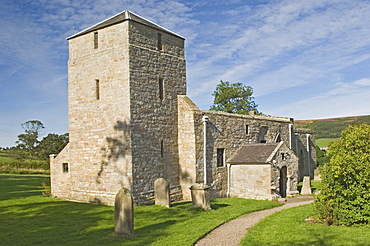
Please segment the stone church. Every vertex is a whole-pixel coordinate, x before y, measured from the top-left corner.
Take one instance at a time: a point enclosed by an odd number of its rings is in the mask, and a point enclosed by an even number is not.
[[[305,176],[313,176],[313,172],[316,167],[315,156],[315,135],[307,130],[293,129],[293,119],[289,118],[256,115],[252,112],[248,115],[243,115],[201,110],[186,96],[186,65],[184,57],[184,38],[177,34],[131,12],[126,10],[68,38],[69,46],[68,76],[69,144],[57,155],[50,156],[52,194],[62,199],[86,202],[94,202],[112,205],[116,194],[121,187],[131,189],[136,205],[152,204],[154,199],[154,181],[159,178],[164,178],[170,183],[171,201],[190,200],[190,186],[196,183],[206,183],[210,188],[211,197],[240,197],[258,199],[273,199],[297,194],[297,184]]]

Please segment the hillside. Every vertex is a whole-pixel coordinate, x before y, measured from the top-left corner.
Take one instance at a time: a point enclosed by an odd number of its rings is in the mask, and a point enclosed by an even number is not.
[[[309,120],[298,120],[294,122],[294,128],[308,128],[316,132],[316,139],[327,138],[339,138],[342,131],[352,124],[356,123],[361,124],[363,123],[370,124],[370,115],[365,116],[356,116],[352,117],[334,118],[327,119]]]

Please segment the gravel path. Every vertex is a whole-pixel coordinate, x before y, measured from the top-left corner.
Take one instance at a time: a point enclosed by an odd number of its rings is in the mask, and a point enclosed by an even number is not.
[[[218,227],[212,231],[205,237],[195,243],[196,246],[239,246],[240,242],[248,231],[248,229],[257,223],[262,219],[276,212],[286,209],[302,205],[309,204],[313,202],[313,196],[299,196],[292,198],[288,198],[283,206],[277,207],[270,209],[251,213],[244,216],[228,222]]]

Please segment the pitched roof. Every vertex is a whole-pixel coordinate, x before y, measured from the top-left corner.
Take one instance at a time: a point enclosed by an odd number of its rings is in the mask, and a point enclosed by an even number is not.
[[[284,142],[279,142],[281,143],[271,143],[251,144],[245,145],[240,148],[227,162],[231,164],[257,163],[270,163],[277,150],[278,150],[283,143]]]
[[[105,27],[113,25],[129,20],[131,20],[142,24],[159,30],[176,36],[180,38],[184,39],[183,37],[173,32],[142,17],[128,10],[124,10],[124,11],[115,15],[92,26],[73,35],[67,38],[67,40],[83,35],[87,33],[95,31]]]

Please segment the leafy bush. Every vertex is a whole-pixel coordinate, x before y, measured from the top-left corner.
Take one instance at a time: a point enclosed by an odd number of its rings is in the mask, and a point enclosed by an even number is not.
[[[328,224],[351,226],[354,225],[370,225],[370,182],[370,125],[364,124],[359,125],[352,125],[342,132],[342,136],[338,142],[332,144],[329,149],[331,160],[321,167],[322,180],[323,184],[323,188],[320,194],[315,198],[315,203],[319,218]]]

